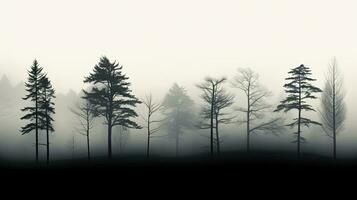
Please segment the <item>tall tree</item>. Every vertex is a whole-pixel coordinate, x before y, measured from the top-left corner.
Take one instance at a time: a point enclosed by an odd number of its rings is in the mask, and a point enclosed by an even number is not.
[[[153,119],[158,112],[159,112],[162,107],[162,104],[158,103],[155,103],[152,98],[152,97],[151,93],[150,95],[146,96],[146,98],[142,100],[142,101],[145,106],[147,110],[146,116],[144,119],[146,123],[147,133],[147,145],[146,154],[149,159],[150,153],[150,140],[153,136],[152,135],[157,132],[159,131],[162,126],[162,124],[159,124],[164,120]]]
[[[175,83],[170,89],[168,93],[165,97],[162,104],[162,111],[165,116],[165,124],[168,130],[168,134],[170,138],[174,138],[176,143],[176,156],[180,155],[179,154],[179,143],[180,137],[184,132],[185,129],[192,128],[194,123],[193,124],[194,116],[193,112],[194,108],[194,104],[193,100],[189,97],[185,88],[181,87]]]
[[[237,73],[233,79],[232,84],[233,87],[239,89],[244,92],[246,99],[246,107],[239,107],[238,111],[245,113],[245,119],[238,122],[246,125],[246,144],[247,152],[251,151],[250,150],[250,135],[256,132],[270,132],[275,133],[281,129],[278,123],[282,120],[279,118],[274,118],[264,122],[259,120],[263,119],[265,116],[265,111],[273,107],[267,103],[266,99],[271,96],[271,92],[266,89],[260,84],[259,79],[259,75],[253,71],[249,68],[239,68]]]
[[[40,100],[40,109],[43,114],[43,118],[40,118],[41,129],[46,130],[46,160],[47,166],[49,163],[49,158],[50,154],[49,150],[50,146],[49,137],[49,131],[53,132],[54,130],[52,122],[54,121],[52,117],[53,114],[55,114],[55,111],[53,99],[55,98],[55,90],[54,90],[50,81],[46,75],[44,75],[44,76],[40,81],[40,95],[41,93]]]
[[[38,135],[40,127],[39,121],[40,117],[43,117],[43,113],[40,111],[39,107],[40,107],[39,103],[40,99],[40,81],[43,77],[44,76],[42,72],[43,68],[39,66],[37,60],[34,60],[30,70],[28,72],[28,80],[25,84],[26,90],[28,94],[22,99],[25,100],[30,100],[33,104],[32,106],[28,106],[20,110],[27,113],[20,119],[23,120],[29,120],[30,122],[23,127],[21,129],[21,133],[24,134],[31,133],[29,132],[35,131],[35,139],[36,159],[36,163],[38,163],[39,159],[38,155],[39,155],[38,150],[39,144],[38,139]]]
[[[311,125],[321,125],[321,123],[312,120],[302,116],[302,111],[316,111],[311,105],[307,103],[307,100],[317,98],[313,93],[319,93],[323,91],[317,87],[316,87],[311,84],[312,81],[316,81],[316,79],[310,78],[312,74],[310,69],[302,64],[298,67],[292,69],[288,72],[291,76],[284,80],[290,81],[284,85],[285,91],[288,95],[285,99],[280,102],[275,111],[277,112],[282,111],[287,112],[294,109],[298,111],[298,115],[291,124],[286,125],[292,128],[296,126],[298,127],[296,134],[295,132],[297,138],[295,142],[297,143],[297,156],[300,157],[300,143],[305,141],[306,139],[301,136],[301,125],[308,127]]]
[[[133,92],[129,89],[130,83],[126,80],[130,79],[126,75],[122,73],[122,67],[115,61],[111,63],[107,57],[102,57],[99,63],[94,67],[93,72],[89,76],[85,78],[84,82],[93,84],[91,91],[84,91],[85,95],[84,98],[89,100],[94,107],[94,111],[95,115],[104,117],[108,132],[108,157],[112,158],[112,128],[115,126],[123,126],[129,128],[141,129],[141,127],[131,119],[138,116],[134,109],[136,105],[141,103],[135,96],[131,94]]]
[[[197,85],[198,88],[202,90],[203,94],[202,93],[201,97],[208,105],[205,106],[202,111],[201,114],[204,119],[209,119],[209,124],[205,124],[201,125],[201,128],[209,128],[210,130],[210,153],[212,157],[214,154],[214,130],[216,126],[214,122],[216,118],[215,115],[217,112],[216,107],[217,109],[217,101],[218,93],[220,85],[226,81],[226,78],[215,79],[208,77],[206,77],[203,83]],[[219,146],[219,138],[216,138],[217,146]]]
[[[77,129],[79,133],[80,134],[86,137],[87,149],[87,158],[89,162],[91,158],[90,153],[90,132],[94,125],[94,118],[95,120],[94,112],[94,108],[93,104],[91,104],[89,100],[85,99],[81,102],[76,105],[76,108],[72,109],[71,108],[71,112],[77,116],[80,124],[80,128]]]
[[[219,130],[220,124],[227,124],[232,122],[235,117],[230,115],[232,114],[228,112],[223,112],[223,108],[224,109],[228,108],[233,105],[234,101],[234,95],[228,93],[221,85],[225,82],[223,81],[216,85],[215,84],[212,85],[210,81],[198,85],[198,87],[204,91],[201,97],[204,101],[207,104],[203,106],[201,113],[201,118],[204,120],[209,120],[212,122],[212,116],[214,123],[208,123],[201,122],[198,128],[205,129],[210,129],[215,131],[215,139],[211,133],[211,145],[215,143],[218,156],[220,153],[220,146],[221,142],[219,134]],[[215,85],[215,89],[211,86]],[[214,90],[215,94],[211,94]],[[220,81],[217,80],[216,83]]]
[[[346,116],[346,105],[344,101],[345,93],[343,87],[343,80],[340,72],[338,68],[336,58],[333,58],[328,68],[328,73],[326,79],[324,88],[324,92],[322,93],[321,104],[320,116],[322,123],[322,127],[325,132],[333,141],[333,158],[335,159],[337,158],[336,151],[336,137],[343,127]]]

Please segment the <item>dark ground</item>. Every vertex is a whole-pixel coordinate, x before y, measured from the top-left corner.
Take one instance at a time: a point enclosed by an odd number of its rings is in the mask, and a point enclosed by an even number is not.
[[[337,184],[338,185],[357,182],[357,159],[339,159],[335,162],[330,158],[308,154],[303,154],[301,159],[297,159],[295,154],[278,152],[256,152],[248,154],[244,153],[231,152],[225,153],[218,158],[211,158],[207,156],[197,156],[174,158],[165,158],[155,157],[148,159],[141,157],[114,157],[110,160],[103,158],[97,158],[88,163],[86,159],[56,161],[52,161],[48,168],[42,160],[38,167],[32,163],[1,161],[0,179],[4,182],[12,182],[16,185],[41,185],[41,187],[53,187],[57,185],[76,190],[83,187],[87,190],[110,187],[115,190],[122,186],[135,188],[140,187],[151,187],[155,190],[177,184],[181,188],[198,188],[207,185],[206,189],[211,189],[228,184],[230,187],[235,186],[239,189],[241,184],[248,188],[255,187],[272,187],[276,188],[287,187],[303,182],[302,187],[312,189],[326,185],[327,190]]]

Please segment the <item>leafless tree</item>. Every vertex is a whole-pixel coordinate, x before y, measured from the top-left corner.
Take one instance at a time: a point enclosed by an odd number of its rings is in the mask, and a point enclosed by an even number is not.
[[[222,84],[226,81],[226,78],[214,79],[209,77],[202,83],[196,86],[204,92],[201,96],[205,103],[207,104],[203,106],[201,113],[201,118],[204,120],[208,119],[210,121],[209,123],[201,122],[198,128],[205,129],[210,129],[210,146],[211,156],[215,155],[214,154],[214,143],[216,143],[217,153],[220,154],[220,148],[219,127],[219,123],[230,123],[233,117],[227,115],[231,114],[221,111],[224,109],[231,106],[233,103],[234,96],[228,93],[222,88]],[[216,134],[216,138],[214,138],[214,129]]]
[[[77,132],[82,135],[86,137],[87,141],[87,154],[88,162],[90,159],[90,131],[93,127],[94,123],[94,120],[95,116],[93,111],[94,107],[88,100],[84,99],[84,101],[77,104],[76,107],[77,108],[71,108],[71,112],[75,114],[78,118],[80,124],[80,128],[76,128]]]
[[[268,120],[270,121],[264,122],[254,123],[255,121],[263,119],[265,115],[265,112],[273,107],[266,102],[266,98],[271,96],[271,92],[262,86],[259,82],[259,75],[251,70],[250,68],[239,68],[237,73],[233,79],[232,86],[243,91],[246,97],[246,107],[240,107],[236,110],[245,113],[245,119],[238,122],[242,124],[246,124],[246,131],[247,139],[246,143],[247,147],[247,152],[251,151],[250,150],[250,135],[255,132],[265,132],[276,133],[282,130],[281,119],[279,117]]]
[[[160,103],[156,103],[153,101],[152,94],[148,95],[142,101],[145,106],[147,110],[146,117],[144,117],[146,124],[145,128],[147,129],[147,149],[146,154],[149,159],[150,153],[150,140],[153,136],[152,135],[157,132],[159,131],[162,126],[162,124],[159,124],[163,121],[162,119],[160,120],[153,119],[154,115],[162,108],[162,104]]]
[[[333,158],[336,159],[336,137],[343,127],[346,116],[346,106],[344,100],[345,94],[343,86],[343,80],[337,64],[336,58],[333,58],[328,68],[328,72],[321,100],[321,110],[319,110],[323,129],[327,135],[333,140]]]

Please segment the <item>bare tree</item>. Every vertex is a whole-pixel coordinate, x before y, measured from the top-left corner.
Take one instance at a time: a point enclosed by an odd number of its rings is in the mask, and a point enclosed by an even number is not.
[[[146,127],[147,129],[147,149],[146,154],[149,159],[150,153],[150,139],[151,139],[153,134],[159,131],[162,126],[161,124],[157,125],[154,125],[160,123],[164,120],[157,120],[153,119],[154,115],[163,107],[162,104],[158,103],[156,103],[153,101],[152,94],[148,95],[142,101],[145,106],[147,110],[146,116],[144,119],[146,123],[145,129]]]
[[[228,107],[232,105],[233,103],[234,96],[226,92],[221,86],[226,80],[226,78],[214,79],[209,77],[202,83],[196,86],[204,92],[201,97],[206,104],[202,109],[201,114],[202,119],[209,119],[210,123],[200,123],[199,128],[204,129],[210,129],[210,148],[211,156],[215,155],[214,154],[214,143],[216,143],[217,148],[217,152],[219,155],[220,151],[219,126],[219,123],[229,123],[234,117],[227,117],[227,113],[222,112],[223,109]],[[216,134],[216,138],[214,138],[214,129]]]
[[[343,87],[343,80],[339,70],[338,69],[336,58],[333,58],[328,68],[328,72],[321,100],[321,110],[319,110],[323,129],[327,135],[333,140],[333,158],[336,159],[336,137],[343,127],[344,122],[346,118],[346,106],[344,101],[345,93]]]
[[[88,101],[90,100],[84,99],[84,101],[76,105],[76,108],[72,109],[71,108],[71,112],[75,114],[78,118],[80,124],[80,128],[76,128],[76,129],[80,135],[86,136],[87,142],[87,157],[89,162],[90,160],[90,130],[93,128],[95,115],[93,110],[94,108],[93,104],[92,104]]]
[[[267,103],[266,100],[267,97],[271,96],[271,92],[264,88],[259,82],[259,75],[251,70],[250,68],[239,68],[238,71],[232,82],[232,86],[243,91],[246,97],[246,107],[240,107],[236,110],[245,113],[245,119],[238,122],[242,124],[246,124],[246,133],[247,141],[246,139],[247,152],[251,151],[250,150],[250,135],[255,132],[265,132],[276,133],[281,130],[282,126],[280,125],[281,119],[277,117],[270,120],[266,122],[261,122],[253,124],[255,121],[263,119],[265,115],[265,112],[269,110],[272,106]]]

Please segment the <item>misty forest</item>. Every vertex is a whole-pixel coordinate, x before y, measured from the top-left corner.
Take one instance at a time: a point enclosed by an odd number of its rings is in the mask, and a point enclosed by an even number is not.
[[[346,15],[356,12],[344,4],[326,3],[325,9],[315,13],[320,4],[287,1],[276,3],[246,1],[218,3],[197,1],[169,3],[160,0],[138,4],[113,1],[74,2],[64,0],[52,4],[39,0],[31,3],[12,1],[0,6],[0,21],[3,26],[0,37],[0,159],[2,163],[26,163],[44,166],[75,162],[85,165],[103,161],[110,163],[134,159],[142,162],[157,160],[250,160],[259,159],[292,161],[319,160],[335,163],[341,161],[356,161],[357,153],[355,90],[356,54],[354,40],[357,31],[347,25],[354,18]],[[337,19],[330,15],[338,9],[339,14]]]
[[[195,85],[200,91],[199,97],[191,97],[186,88],[174,82],[162,100],[148,92],[142,99],[131,90],[130,78],[125,74],[125,68],[119,62],[103,56],[83,80],[86,86],[78,94],[71,90],[67,95],[57,94],[43,66],[35,59],[28,69],[28,80],[13,87],[5,75],[1,79],[1,98],[1,104],[4,117],[1,121],[2,133],[2,157],[8,159],[34,159],[36,163],[44,159],[48,165],[52,160],[65,159],[83,159],[108,158],[124,156],[158,157],[163,156],[179,157],[184,156],[205,156],[218,157],[227,152],[244,151],[248,157],[251,151],[272,151],[263,147],[275,144],[275,151],[294,151],[298,159],[307,151],[304,144],[309,142],[309,136],[315,132],[320,133],[319,137],[328,139],[325,144],[329,150],[322,155],[337,159],[338,137],[343,129],[346,117],[345,90],[343,86],[342,73],[338,68],[337,59],[333,58],[326,68],[325,82],[321,90],[315,83],[312,70],[303,64],[298,65],[287,71],[285,81],[282,85],[284,91],[279,102],[273,103],[272,94],[260,81],[258,72],[250,68],[238,68],[233,77],[206,77]],[[277,143],[283,139],[286,144]],[[241,136],[233,138],[232,134]]]

